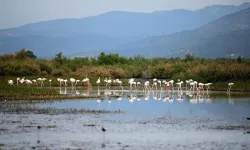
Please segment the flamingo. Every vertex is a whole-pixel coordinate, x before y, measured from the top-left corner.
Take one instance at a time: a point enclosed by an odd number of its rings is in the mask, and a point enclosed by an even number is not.
[[[181,82],[177,82],[176,84],[178,87],[177,86],[178,91],[181,91],[182,86],[183,82],[184,81],[179,81]]]
[[[157,82],[154,82],[153,85],[155,86],[155,90],[157,90]]]
[[[185,81],[186,85],[186,91],[187,89],[188,88],[191,81],[189,80],[187,80]]]
[[[63,81],[66,88],[67,84],[68,80],[66,79],[64,80]]]
[[[210,89],[210,85],[211,87],[212,83],[207,83],[203,85],[206,87],[207,93]]]
[[[134,81],[133,83],[132,81],[132,87],[134,84],[134,86],[137,90],[136,84],[138,83]]]
[[[144,91],[146,91],[144,92],[149,91],[150,86],[149,85],[149,81],[146,81],[144,84]]]
[[[162,87],[165,88],[166,82],[168,81],[164,80],[162,82]]]
[[[129,79],[129,82],[128,82],[130,86],[130,90],[132,90],[134,82],[134,78]]]
[[[161,80],[158,80],[157,83],[159,84],[161,91],[162,89],[162,85],[160,84],[162,84]]]
[[[173,87],[174,83],[174,80],[170,80],[169,83],[171,87],[172,90],[174,90],[174,85]]]
[[[26,79],[25,82],[27,86],[29,86],[33,84],[31,80]]]
[[[37,81],[42,82],[42,78],[38,78]],[[41,86],[42,88],[42,83]]]
[[[166,90],[170,90],[170,82],[165,82],[165,84]]]
[[[31,81],[37,85],[35,86],[38,86],[37,81],[34,79]]]
[[[13,85],[14,81],[13,83],[13,80],[8,80],[8,83],[9,85]]]
[[[76,80],[75,82],[75,86],[77,86],[77,85],[80,81],[81,80]]]
[[[20,80],[19,81],[22,85],[25,81],[25,77],[24,77]]]
[[[123,82],[118,79],[116,79],[116,83],[118,83],[123,92],[123,90],[122,83]]]
[[[52,81],[53,80],[49,79],[50,87],[51,89],[51,83]]]
[[[198,83],[199,88],[198,86],[200,92],[200,90],[204,91],[204,85],[206,85],[202,83]]]
[[[227,91],[228,95],[231,91],[232,86],[234,86],[234,83],[228,83],[228,87]]]
[[[136,82],[137,88],[139,86],[140,87],[141,86],[141,82]]]
[[[194,89],[195,83],[194,82],[190,82],[189,84],[190,88],[190,92],[192,92],[193,91],[194,93]]]
[[[99,89],[100,80],[100,76],[97,81],[96,82],[96,83],[98,86]]]
[[[156,78],[153,79],[152,88],[155,86],[156,86],[155,88],[157,89],[157,80]]]
[[[116,86],[116,80],[114,80],[112,81],[115,86]]]
[[[76,80],[77,79],[71,78],[70,77],[71,86],[73,91],[73,84],[75,84]]]
[[[18,87],[18,83],[20,79],[21,78],[17,78],[17,85]]]
[[[198,85],[197,87],[198,83],[197,81],[193,81],[194,85],[194,90],[198,90]]]
[[[43,82],[48,79],[44,78],[38,78],[37,81],[41,82],[41,87],[45,85],[44,84]]]
[[[48,80],[46,78],[42,78],[41,83],[42,81],[42,86],[44,86],[44,81]]]
[[[154,83],[155,82],[157,81],[157,78],[154,78],[153,81],[152,87]]]
[[[106,89],[108,84],[109,88],[110,90],[110,86],[112,82],[111,77],[109,77],[108,81],[107,79]]]
[[[63,79],[59,78],[57,78],[58,83],[59,82],[61,88],[61,85],[63,81]]]
[[[82,81],[82,82],[87,84],[88,87],[92,87],[92,86],[89,80],[88,75],[86,75],[86,76]]]

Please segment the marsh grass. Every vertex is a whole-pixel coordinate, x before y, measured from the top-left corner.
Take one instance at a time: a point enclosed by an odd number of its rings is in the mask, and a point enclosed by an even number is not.
[[[235,81],[234,83],[234,87],[233,85],[231,91],[240,92],[250,92],[250,80],[247,80],[243,81]],[[228,87],[228,83],[226,82],[215,82],[217,83],[213,83],[211,87],[211,90],[218,91],[226,91]]]
[[[0,84],[0,100],[4,101],[5,100],[21,100],[25,103],[24,99],[25,100],[30,100],[29,102],[33,100],[44,100],[63,99],[70,99],[89,98],[100,98],[100,96],[84,96],[78,95],[80,96],[64,95],[60,95],[59,91],[57,89],[51,88],[52,89],[48,88],[42,87],[44,88],[38,87],[29,87],[20,85],[18,86],[12,85],[14,86]]]

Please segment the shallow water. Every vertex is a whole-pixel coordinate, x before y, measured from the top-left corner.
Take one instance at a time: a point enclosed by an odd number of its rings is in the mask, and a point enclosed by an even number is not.
[[[87,96],[94,96],[98,95],[102,98],[91,99],[73,100],[56,101],[52,103],[48,103],[38,104],[37,106],[42,108],[49,107],[62,109],[71,108],[83,109],[108,110],[119,110],[135,114],[145,116],[158,115],[170,115],[174,117],[179,117],[188,115],[192,116],[209,117],[244,117],[250,113],[250,97],[246,96],[237,97],[237,92],[230,96],[223,92],[206,92],[194,95],[190,97],[188,92],[184,91],[179,92],[177,91],[169,92],[171,91],[151,91],[147,93],[141,90],[132,91],[106,90],[90,90],[88,91],[82,91],[81,95],[88,93]],[[221,97],[215,96],[217,95]]]
[[[64,149],[68,148],[75,149],[133,149],[230,149],[250,149],[250,133],[250,121],[246,119],[250,114],[250,98],[241,93],[233,93],[231,96],[226,93],[216,92],[195,94],[175,91],[174,92],[158,91],[144,92],[140,90],[132,91],[124,90],[123,92],[118,90],[82,90],[77,91],[66,88],[67,93],[61,94],[76,95],[99,95],[101,99],[89,99],[50,101],[40,103],[30,104],[38,108],[47,108],[68,109],[66,108],[105,110],[120,110],[126,113],[102,114],[80,114],[76,113],[64,114],[50,114],[14,113],[0,113],[0,144],[3,149],[30,149],[33,147],[40,149]],[[102,126],[107,130],[104,135],[101,130]],[[37,124],[42,127],[38,135]],[[36,143],[39,138],[40,143]]]

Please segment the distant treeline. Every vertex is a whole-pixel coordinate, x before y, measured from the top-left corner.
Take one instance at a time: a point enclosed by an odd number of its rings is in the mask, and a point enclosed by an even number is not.
[[[44,59],[38,59],[31,51],[23,49],[13,54],[7,54],[0,56],[0,76],[53,76],[57,77],[64,76],[80,76],[85,77],[85,75],[100,77],[127,78],[150,78],[173,79],[179,79],[183,80],[192,78],[192,79],[204,82],[229,81],[244,80],[250,79],[250,59],[245,59],[241,57],[231,59],[227,58],[215,59],[206,59],[196,58],[189,54],[188,53],[184,59],[176,58],[145,58],[140,56],[136,56],[132,58],[128,58],[120,56],[117,54],[106,54],[102,52],[97,58],[87,58],[77,57],[72,59],[64,57],[62,53],[58,53],[52,60]]]

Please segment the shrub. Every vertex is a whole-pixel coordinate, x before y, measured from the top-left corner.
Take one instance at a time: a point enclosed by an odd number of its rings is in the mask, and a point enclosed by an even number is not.
[[[39,64],[40,68],[40,70],[46,72],[47,74],[51,74],[52,72],[52,67],[45,63],[40,62]]]
[[[53,76],[64,76],[65,73],[64,70],[60,69],[54,69],[52,73]]]

